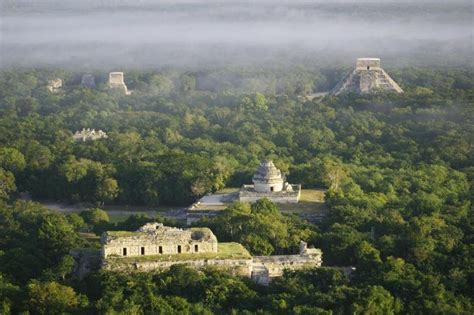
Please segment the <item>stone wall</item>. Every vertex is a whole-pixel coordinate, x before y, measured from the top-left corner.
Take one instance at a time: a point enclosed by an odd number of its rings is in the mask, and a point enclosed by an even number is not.
[[[281,179],[272,179],[274,180],[270,180],[267,182],[259,182],[255,181],[254,183],[254,187],[255,191],[260,192],[278,192],[283,190],[283,180]]]
[[[380,68],[381,64],[381,62],[379,58],[358,58],[356,62],[356,68],[360,69],[369,70],[373,68]]]
[[[264,192],[257,192],[253,189],[253,185],[244,185],[244,186],[239,193],[239,201],[243,202],[254,203],[260,199],[267,198],[273,202],[278,203],[298,203],[301,193],[301,185],[292,185],[293,191]]]
[[[118,259],[109,259],[104,262],[102,269],[127,272],[139,272],[162,271],[169,269],[172,265],[181,264],[189,266],[198,270],[212,266],[215,266],[230,274],[248,277],[251,277],[252,267],[252,259],[204,259],[196,260],[174,261],[152,261],[154,260],[146,261],[128,262]]]
[[[252,274],[251,276],[254,281],[261,284],[266,285],[274,278],[282,276],[285,270],[300,270],[306,268],[311,268],[320,267],[322,263],[322,255],[284,255],[280,256],[257,256],[253,257],[252,270]]]
[[[272,278],[281,276],[285,270],[293,270],[320,267],[322,262],[322,250],[308,248],[306,242],[300,241],[300,250],[298,255],[262,256],[252,257],[242,245],[237,243],[222,243],[218,245],[217,239],[209,228],[200,228],[182,229],[164,226],[160,223],[148,223],[141,227],[136,232],[122,231],[108,231],[102,235],[101,268],[108,270],[127,272],[163,271],[176,264],[184,264],[197,269],[213,266],[220,268],[231,274],[249,277],[262,284],[268,284]]]
[[[248,277],[260,284],[268,285],[271,280],[277,277],[281,277],[285,270],[299,270],[307,268],[316,268],[321,266],[322,262],[322,254],[319,250],[319,254],[303,255],[256,256],[249,259],[203,259],[179,261],[167,260],[166,261],[154,260],[145,261],[115,258],[104,260],[101,268],[108,270],[127,272],[140,272],[163,271],[169,269],[172,265],[183,264],[199,270],[211,266],[215,266],[230,274]]]
[[[201,228],[191,229],[185,230],[165,227],[165,228],[152,231],[130,232],[108,232],[103,235],[101,241],[103,245],[102,253],[102,257],[106,258],[110,256],[123,256],[121,257],[158,255],[188,253],[217,253],[217,240],[209,229]]]
[[[109,87],[112,89],[121,90],[126,95],[130,95],[131,93],[132,92],[128,91],[127,87],[124,81],[124,76],[123,72],[113,72],[109,73]]]

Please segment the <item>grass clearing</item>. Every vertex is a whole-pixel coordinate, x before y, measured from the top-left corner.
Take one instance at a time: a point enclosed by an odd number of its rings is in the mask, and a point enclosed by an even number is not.
[[[301,193],[300,200],[297,204],[285,203],[287,204],[278,204],[278,206],[282,212],[291,213],[318,213],[325,212],[326,210],[324,202],[324,197],[326,190],[320,189],[302,189]]]
[[[291,203],[282,203],[278,204],[279,209],[283,212],[290,213],[321,213],[327,211],[324,204],[324,200],[326,189],[302,189],[301,192],[300,200],[297,204]],[[231,203],[227,203],[220,205],[211,205],[201,204],[193,210],[197,211],[221,211],[228,207]],[[226,188],[218,193],[225,192],[227,193],[234,192],[238,189],[236,188]]]
[[[157,261],[161,262],[172,261],[174,262],[179,261],[196,260],[213,259],[217,260],[234,259],[251,259],[251,255],[249,253],[241,244],[231,242],[229,243],[218,243],[218,253],[192,253],[172,254],[154,255],[144,256],[122,257],[110,257],[106,259],[114,261],[112,262],[121,263],[119,262],[128,263],[142,262]]]

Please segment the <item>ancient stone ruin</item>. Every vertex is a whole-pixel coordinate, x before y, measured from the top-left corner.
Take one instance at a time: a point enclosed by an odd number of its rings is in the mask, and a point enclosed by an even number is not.
[[[253,177],[253,185],[244,185],[239,192],[239,200],[242,202],[255,202],[260,199],[267,198],[276,203],[297,203],[299,200],[301,192],[301,185],[288,184],[285,177],[278,168],[276,168],[272,161],[264,160],[260,164]]]
[[[90,74],[86,74],[82,76],[81,85],[82,87],[87,88],[94,88],[96,87],[95,80],[94,76]]]
[[[210,229],[205,228],[191,229],[184,230],[165,226],[159,223],[150,223],[143,226],[135,232],[111,231],[106,233],[102,236],[103,252],[103,257],[107,258],[111,256],[126,257],[140,256],[161,255],[189,253],[217,253],[217,239]]]
[[[88,128],[86,129],[84,128],[80,131],[76,131],[74,135],[73,134],[73,139],[77,142],[91,141],[101,139],[108,138],[107,134],[103,131],[99,129],[99,130],[92,129]]]
[[[215,266],[231,274],[249,277],[259,283],[266,285],[274,278],[282,275],[285,269],[294,270],[308,268],[320,267],[322,262],[322,253],[320,249],[308,249],[305,242],[301,242],[299,255],[258,256],[252,257],[244,247],[237,243],[218,243],[216,236],[207,228],[198,228],[182,229],[165,226],[159,223],[148,223],[134,232],[124,231],[109,231],[104,233],[101,238],[102,249],[101,253],[102,269],[127,272],[163,271],[176,264],[185,264],[194,268],[199,269],[209,266]]]
[[[123,72],[112,72],[110,73],[109,74],[109,88],[111,89],[118,90],[122,92],[126,95],[130,95],[131,93],[132,92],[128,91],[127,87],[124,81],[124,76]]]
[[[49,80],[47,85],[47,89],[51,92],[57,92],[62,88],[63,84],[63,83],[62,79],[58,78],[50,80]]]
[[[336,86],[330,93],[332,95],[339,95],[345,93],[370,94],[384,92],[404,93],[400,87],[381,67],[381,63],[379,58],[358,58],[356,64],[356,68],[341,81]]]

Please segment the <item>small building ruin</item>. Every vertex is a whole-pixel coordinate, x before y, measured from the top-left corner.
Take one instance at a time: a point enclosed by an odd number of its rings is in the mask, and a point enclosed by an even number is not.
[[[403,93],[403,91],[400,87],[381,67],[381,60],[378,58],[358,58],[356,62],[356,68],[337,84],[330,94],[335,96],[346,93],[367,94],[371,94],[383,92]]]
[[[121,91],[122,93],[126,95],[130,95],[132,93],[128,89],[124,81],[124,73],[122,72],[110,72],[109,75],[109,88],[115,90]]]
[[[320,249],[308,249],[305,242],[301,242],[299,255],[258,256],[252,257],[242,245],[237,243],[218,243],[217,238],[209,228],[198,228],[182,229],[165,226],[159,223],[148,223],[134,232],[126,231],[109,231],[104,233],[101,238],[101,263],[102,269],[115,271],[134,272],[163,271],[176,264],[184,264],[194,268],[199,269],[211,266],[216,266],[224,271],[234,275],[246,276],[261,284],[266,285],[274,278],[282,276],[284,271],[320,267],[322,263],[322,253]]]
[[[254,185],[244,185],[239,192],[239,201],[252,203],[263,198],[267,198],[276,203],[298,203],[301,193],[301,185],[290,184],[286,182],[286,178],[277,167],[276,168],[273,162],[269,160],[263,160],[258,167],[252,179]]]
[[[59,78],[54,78],[56,79],[49,80],[47,85],[47,89],[51,92],[57,92],[62,88],[63,84],[63,80]]]
[[[92,129],[88,128],[84,128],[80,131],[76,131],[74,135],[73,134],[73,139],[77,142],[81,142],[98,140],[101,139],[108,138],[107,134],[103,131],[99,129],[99,130]]]

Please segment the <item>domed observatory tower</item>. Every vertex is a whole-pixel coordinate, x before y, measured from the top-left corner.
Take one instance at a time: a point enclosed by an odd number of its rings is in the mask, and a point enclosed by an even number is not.
[[[258,167],[252,179],[254,185],[244,185],[239,193],[239,200],[243,202],[255,202],[260,199],[267,198],[277,203],[296,203],[299,201],[301,190],[301,185],[294,185],[287,183],[285,177],[280,170],[276,167],[272,161],[267,160],[263,160]]]
[[[283,190],[284,178],[280,170],[276,168],[273,162],[268,160],[263,160],[257,169],[253,177],[254,188],[256,192],[277,192]]]

